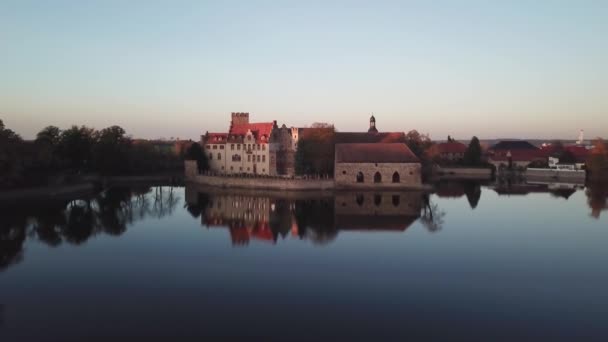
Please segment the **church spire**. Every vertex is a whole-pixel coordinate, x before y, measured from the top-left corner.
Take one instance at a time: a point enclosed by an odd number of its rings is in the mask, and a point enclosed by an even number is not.
[[[370,117],[370,121],[369,126],[368,133],[378,133],[378,131],[376,127],[376,122],[375,118],[372,112],[372,116]]]

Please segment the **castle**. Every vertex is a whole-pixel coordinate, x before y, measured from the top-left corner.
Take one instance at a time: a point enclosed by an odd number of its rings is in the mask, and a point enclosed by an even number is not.
[[[244,174],[278,176],[293,176],[295,172],[294,162],[298,139],[302,128],[287,128],[284,124],[279,128],[276,121],[271,122],[251,123],[249,119],[249,113],[232,112],[228,133],[207,133],[201,137],[202,146],[208,158],[210,170],[215,173],[226,174]]]
[[[227,133],[207,133],[201,137],[202,146],[208,158],[210,171],[222,175],[259,175],[291,177],[295,175],[295,158],[299,139],[307,134],[307,130],[314,130],[318,128],[300,128],[283,126],[279,127],[276,121],[271,122],[251,123],[249,119],[249,113],[231,113],[230,127]],[[379,132],[376,126],[376,119],[372,114],[367,132],[336,132],[333,137],[335,141],[334,176],[335,186],[345,188],[384,188],[415,187],[421,185],[421,168],[419,159],[407,146],[404,132]]]

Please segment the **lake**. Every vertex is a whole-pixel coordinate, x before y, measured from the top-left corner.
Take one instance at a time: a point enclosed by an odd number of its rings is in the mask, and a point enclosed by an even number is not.
[[[268,340],[407,340],[608,341],[608,204],[608,186],[587,187],[561,184],[442,182],[433,193],[399,192],[276,193],[180,187],[147,187],[113,188],[86,199],[0,208],[0,341],[188,340],[223,340],[233,338]]]

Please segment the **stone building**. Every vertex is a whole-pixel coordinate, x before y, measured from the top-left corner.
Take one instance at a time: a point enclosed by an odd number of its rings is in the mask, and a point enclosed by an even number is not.
[[[249,123],[249,113],[232,113],[230,127],[228,133],[207,133],[201,137],[201,141],[204,151],[208,156],[210,170],[217,173],[226,174],[254,174],[267,175],[271,174],[270,167],[270,152],[269,143],[271,132],[276,123],[275,122]]]
[[[374,189],[381,188],[418,187],[421,183],[421,165],[419,160],[404,143],[351,143],[349,144],[336,144],[335,155],[335,184],[337,188],[353,187]]]
[[[280,128],[276,122],[249,123],[249,113],[238,113],[232,113],[228,133],[207,133],[201,137],[202,146],[209,160],[209,167],[212,172],[220,174],[242,174],[283,176],[293,176],[295,171],[294,162],[298,139],[302,128],[288,128],[283,124]]]

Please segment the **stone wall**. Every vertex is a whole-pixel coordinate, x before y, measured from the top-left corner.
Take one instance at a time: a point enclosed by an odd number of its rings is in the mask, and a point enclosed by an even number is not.
[[[449,179],[477,179],[488,180],[492,178],[492,169],[488,168],[450,168],[442,167],[437,169],[437,174],[440,178]]]
[[[329,190],[334,188],[334,181],[331,179],[317,179],[313,180],[297,179],[267,178],[256,178],[230,177],[218,176],[196,175],[194,178],[188,178],[188,181],[199,184],[217,187],[228,188],[257,189],[280,190]]]
[[[525,173],[526,178],[530,180],[545,180],[549,179],[554,180],[559,180],[580,182],[584,182],[586,178],[586,172],[583,170],[562,170],[550,169],[528,168]]]
[[[418,163],[336,163],[335,168],[335,175],[336,187],[341,188],[384,189],[389,188],[419,188],[422,186],[421,175],[421,165]],[[374,176],[378,171],[381,176],[381,183],[374,183]],[[357,175],[360,171],[363,175],[364,179],[362,183],[357,183]],[[393,183],[393,175],[396,171],[399,175],[399,183]]]

